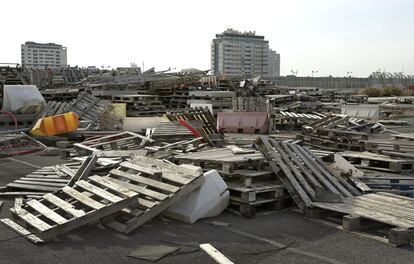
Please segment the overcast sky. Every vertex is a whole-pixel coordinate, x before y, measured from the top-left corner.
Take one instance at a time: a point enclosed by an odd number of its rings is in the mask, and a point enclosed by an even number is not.
[[[167,0],[132,1],[126,0],[99,1],[85,0],[58,1],[46,0],[19,0],[1,2],[1,15],[2,25],[0,41],[0,62],[20,62],[20,45],[26,41],[52,42],[64,45],[68,48],[68,63],[72,66],[104,65],[112,67],[127,66],[134,62],[141,66],[144,61],[146,70],[154,65],[158,71],[169,67],[178,69],[187,68],[210,69],[210,44],[216,33],[220,33],[229,28],[245,31],[253,31],[269,40],[270,47],[281,54],[281,75],[290,74],[291,70],[297,70],[299,76],[310,76],[312,71],[318,71],[317,76],[345,76],[349,70],[353,76],[367,76],[378,69],[400,73],[403,69],[406,74],[414,74],[414,0],[274,0],[270,1],[220,0],[201,1]]]

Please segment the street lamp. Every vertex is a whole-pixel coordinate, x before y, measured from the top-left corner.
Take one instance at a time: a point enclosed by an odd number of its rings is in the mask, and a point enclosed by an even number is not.
[[[316,70],[312,70],[312,78],[315,76],[313,75],[319,72]]]
[[[351,77],[352,71],[347,71],[347,76],[349,80],[349,85],[352,91],[352,82]]]

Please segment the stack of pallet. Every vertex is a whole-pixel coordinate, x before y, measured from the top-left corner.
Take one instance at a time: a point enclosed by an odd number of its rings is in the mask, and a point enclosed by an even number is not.
[[[54,89],[48,89],[42,90],[40,91],[46,101],[51,101],[68,102],[77,98],[80,92],[80,90],[76,88],[56,88]]]
[[[173,112],[168,113],[166,116],[170,121],[176,121],[183,125],[185,125],[191,130],[199,134],[205,138],[211,145],[220,146],[223,144],[223,134],[218,131],[216,119],[214,117],[208,109],[199,107],[200,108],[193,108],[185,111]]]
[[[237,97],[235,101],[235,106],[234,111],[245,112],[268,112],[266,100],[264,97]]]
[[[365,141],[369,139],[367,133],[358,132],[354,130],[346,129],[349,125],[352,125],[349,116],[341,115],[329,115],[302,127],[302,134],[297,134],[297,139],[302,140],[307,145],[316,148],[335,151],[340,150],[350,150],[361,151],[365,150]]]
[[[413,171],[414,167],[414,158],[405,158],[391,157],[387,155],[380,154],[368,152],[359,152],[348,151],[340,153],[341,156],[357,166],[361,168],[373,170],[378,170],[382,171],[399,173]]]
[[[101,117],[107,109],[109,104],[106,102],[85,92],[81,92],[76,98],[70,102],[54,101],[49,101],[41,115],[43,117],[58,115],[63,114],[69,112],[73,112],[77,114],[80,118],[81,122],[81,128],[89,130],[96,130],[99,126]]]
[[[236,99],[236,93],[229,91],[189,91],[189,98],[187,101],[187,105],[190,106],[211,105],[214,115],[217,115],[218,112],[228,111],[232,111],[235,105]]]
[[[158,95],[118,95],[116,96],[112,96],[112,101],[116,103],[126,103],[127,107],[127,117],[139,117],[158,116],[162,116],[165,112],[166,107],[159,99]]]
[[[187,163],[202,167],[206,171],[213,169],[217,170],[227,183],[230,194],[230,204],[228,208],[229,211],[243,216],[248,218],[253,217],[258,213],[268,212],[281,209],[287,206],[287,196],[284,188],[277,180],[272,170],[264,165],[264,157],[259,151],[239,149],[237,151],[248,152],[244,154],[234,154],[235,149],[221,148],[219,149],[213,149],[195,153],[178,155],[175,157],[178,163]]]
[[[323,115],[318,113],[313,114],[308,114],[300,113],[285,111],[280,111],[271,115],[270,116],[270,127],[271,131],[275,131],[279,129],[294,129],[310,123],[316,120],[318,120],[324,117]]]
[[[28,84],[30,83],[29,78],[30,80],[28,72],[19,67],[1,66],[0,67],[0,88],[4,85],[11,85]]]
[[[116,83],[107,83],[93,84],[89,84],[87,89],[91,92],[91,94],[101,99],[110,100],[112,99],[112,96],[121,95],[143,94],[147,94],[148,93],[148,89],[143,84],[135,82],[135,83],[120,84]]]
[[[176,81],[176,77],[164,77],[166,78],[155,79],[151,80],[149,90],[152,94],[154,94],[158,95],[159,100],[164,104],[162,105],[168,105],[168,104],[173,93],[175,89]]]
[[[187,101],[189,97],[189,90],[187,89],[175,89],[175,90],[171,96],[169,101],[168,108],[168,109],[173,110],[179,110],[186,109],[188,108]]]

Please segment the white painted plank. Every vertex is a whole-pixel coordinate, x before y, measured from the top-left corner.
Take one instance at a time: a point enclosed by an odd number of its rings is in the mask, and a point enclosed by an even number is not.
[[[222,264],[233,264],[235,263],[229,260],[229,259],[216,249],[210,244],[206,243],[208,244],[200,244],[199,247],[213,258],[217,263]]]

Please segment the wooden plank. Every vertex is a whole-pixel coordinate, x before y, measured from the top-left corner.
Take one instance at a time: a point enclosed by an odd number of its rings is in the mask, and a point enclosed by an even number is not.
[[[45,231],[51,228],[53,227],[51,226],[42,220],[38,218],[24,209],[21,208],[17,209],[11,208],[10,210],[16,215],[35,228],[41,231]]]
[[[43,243],[44,241],[21,226],[15,222],[10,219],[6,218],[2,219],[0,219],[1,222],[8,226],[17,233],[22,236],[23,236],[29,240],[34,243]]]
[[[137,195],[137,193],[123,186],[113,182],[107,179],[109,178],[106,177],[92,176],[88,178],[92,181],[102,185],[109,189],[110,189],[127,197],[132,197]]]
[[[162,175],[162,171],[157,169],[146,167],[136,164],[129,162],[123,162],[119,165],[121,166],[138,171],[148,174],[152,176],[160,176]]]
[[[57,169],[58,169],[69,176],[72,177],[75,175],[75,171],[68,167],[69,166],[63,165],[57,165]]]
[[[411,208],[406,208],[405,206],[401,206],[394,204],[388,204],[381,201],[372,200],[372,199],[365,197],[361,196],[354,199],[349,204],[353,204],[359,207],[367,208],[371,210],[376,210],[390,215],[397,216],[404,220],[407,220],[414,221],[414,210]]]
[[[46,193],[43,192],[0,192],[0,196],[19,196],[36,195],[42,195]]]
[[[291,150],[288,146],[288,145],[283,142],[282,141],[281,146],[286,152],[289,157],[295,164],[295,165],[299,167],[301,172],[302,173],[306,175],[307,180],[309,180],[313,187],[318,187],[322,188],[322,187],[318,181],[316,179],[310,172],[308,169],[306,169],[302,163]]]
[[[53,192],[60,188],[56,187],[54,187],[39,185],[26,184],[14,183],[13,182],[6,185],[9,187],[20,189],[34,190],[38,191]]]
[[[296,145],[295,147],[300,150],[303,154],[307,155],[314,160],[313,164],[318,168],[320,172],[324,174],[327,180],[331,182],[332,186],[333,184],[337,190],[341,192],[344,197],[351,197],[354,195],[359,195],[360,193],[355,189],[347,183],[344,181],[340,181],[340,179],[334,176],[334,174],[329,171],[329,169],[323,161],[312,152],[309,148],[305,147],[300,147]],[[348,190],[352,189],[352,193]],[[347,188],[343,187],[344,184]]]
[[[73,205],[69,203],[50,193],[47,194],[43,196],[43,200],[44,199],[58,207],[68,213],[74,216],[75,217],[80,217],[86,214],[85,213],[83,210],[77,210]]]
[[[290,171],[290,175],[285,176],[289,178],[291,174],[300,184],[300,188],[304,191],[305,191],[307,196],[313,200],[315,200],[315,192],[314,190],[309,184],[303,176],[289,158],[287,154],[285,153],[280,144],[275,141],[271,140],[272,144],[276,149],[281,157],[280,163],[284,162],[283,166],[293,171],[292,175]],[[280,167],[283,164],[279,164]]]
[[[407,210],[412,209],[414,209],[414,201],[412,200],[406,200],[404,196],[400,196],[403,198],[395,197],[393,197],[377,193],[375,194],[369,194],[363,195],[363,197],[369,199],[374,200],[380,202],[384,204],[384,206],[391,207],[396,206],[400,206],[407,209]]]
[[[70,180],[68,179],[57,178],[55,179],[45,178],[47,179],[41,178],[34,178],[22,177],[24,178],[20,178],[20,180],[27,181],[41,182],[58,183],[66,183]]]
[[[179,192],[176,193],[167,199],[161,202],[140,216],[132,219],[128,220],[128,224],[124,232],[127,234],[131,232],[140,226],[156,216],[165,210],[178,201],[183,197],[194,190],[202,185],[205,181],[203,174],[199,174],[201,175],[190,183],[186,185],[181,187]]]
[[[145,157],[141,157],[133,160],[133,164],[138,164],[144,166],[149,166],[149,164],[156,167],[161,168],[162,172],[162,178],[169,181],[182,185],[188,184],[190,182],[202,172],[201,168],[195,167],[186,167],[189,165],[184,164],[178,166],[165,161],[152,158]],[[198,169],[193,168],[199,168]]]
[[[48,182],[32,181],[16,180],[12,183],[22,184],[31,185],[39,185],[44,186],[55,187],[57,188],[62,187],[66,185],[65,183],[54,183]]]
[[[140,186],[119,180],[114,178],[108,177],[106,177],[108,181],[112,182],[129,189],[146,196],[153,198],[153,199],[161,201],[169,197],[169,195],[168,195],[151,190],[144,186]]]
[[[67,184],[69,186],[73,186],[74,183],[89,175],[89,174],[92,170],[93,169],[98,158],[96,154],[94,154],[94,155],[87,158],[85,160],[79,168],[73,175]]]
[[[68,221],[66,219],[54,211],[50,209],[43,204],[38,201],[39,200],[31,199],[33,200],[29,200],[26,204],[33,208],[34,209],[41,214],[58,224],[62,224]]]
[[[326,189],[334,193],[339,194],[341,193],[330,183],[325,176],[321,174],[321,172],[317,170],[317,167],[312,165],[314,161],[310,159],[297,148],[297,146],[293,145],[288,145],[288,149],[289,147],[300,159],[305,165],[321,183]]]
[[[105,205],[99,202],[92,199],[78,191],[70,187],[66,186],[61,190],[65,193],[75,199],[81,203],[94,209],[100,209],[104,207],[105,207]]]
[[[204,251],[218,263],[221,264],[234,264],[234,262],[233,262],[216,249],[210,244],[206,243],[208,244],[200,244],[199,247]]]
[[[111,193],[107,191],[89,183],[83,180],[80,181],[75,183],[76,185],[84,189],[89,192],[94,194],[111,202],[115,203],[120,201],[123,200],[122,198]]]
[[[176,186],[151,179],[125,172],[121,171],[117,169],[114,169],[109,172],[113,175],[126,178],[133,181],[137,182],[156,188],[160,189],[169,193],[173,193],[178,191],[180,188]]]
[[[405,228],[410,228],[414,227],[412,222],[402,221],[397,217],[379,212],[359,207],[344,203],[325,203],[315,202],[311,204],[314,207],[335,211],[347,214],[361,216],[361,217],[384,223],[391,225],[400,227]]]

